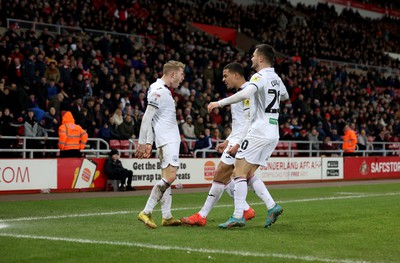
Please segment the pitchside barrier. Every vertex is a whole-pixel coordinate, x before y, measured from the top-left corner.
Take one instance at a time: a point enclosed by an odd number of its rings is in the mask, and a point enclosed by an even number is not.
[[[107,178],[104,174],[104,166],[105,158],[71,158],[67,159],[0,159],[0,194],[15,193],[39,193],[81,191],[100,191],[105,190]],[[315,182],[320,181],[345,180],[379,179],[400,178],[400,161],[399,157],[284,157],[270,158],[267,167],[261,167],[255,172],[266,184],[281,183]],[[173,187],[202,187],[209,186],[212,182],[214,173],[219,162],[219,158],[181,158],[180,165]],[[121,158],[124,167],[133,171],[133,179],[132,186],[138,189],[149,189],[161,178],[159,159],[143,159]]]

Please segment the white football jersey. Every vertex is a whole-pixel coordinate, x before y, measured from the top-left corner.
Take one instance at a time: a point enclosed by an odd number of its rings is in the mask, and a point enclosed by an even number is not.
[[[240,144],[249,127],[250,117],[250,100],[246,99],[237,103],[231,104],[232,124],[232,130],[230,134],[227,139],[229,143],[234,145],[236,144]],[[243,84],[238,92],[241,92],[248,84],[248,82]]]
[[[289,97],[285,86],[280,77],[275,73],[274,68],[264,68],[252,76],[248,85],[253,85],[257,87],[257,91],[250,97],[251,124],[248,135],[257,138],[274,139],[279,138],[279,125],[278,121],[279,115],[279,108],[281,97],[284,101]]]
[[[150,86],[148,93],[148,104],[158,109],[152,120],[152,126],[154,130],[156,147],[160,147],[172,142],[180,142],[180,136],[178,127],[176,117],[175,103],[171,93],[165,84],[160,78]]]

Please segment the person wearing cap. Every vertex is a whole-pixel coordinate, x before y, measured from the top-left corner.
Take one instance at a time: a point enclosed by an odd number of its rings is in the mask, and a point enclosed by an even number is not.
[[[79,125],[75,124],[75,120],[70,111],[66,111],[62,117],[62,123],[59,128],[58,131],[59,138],[58,147],[60,150],[60,157],[62,158],[75,157],[79,158],[82,156],[80,150],[83,150],[85,147],[88,139],[88,135],[86,131]]]
[[[105,160],[104,171],[108,179],[116,180],[120,180],[120,184],[118,188],[119,191],[130,191],[135,190],[131,185],[132,181],[133,173],[134,172],[123,167],[121,160],[120,162],[120,157],[119,153],[117,149],[114,148],[110,150],[109,157]]]

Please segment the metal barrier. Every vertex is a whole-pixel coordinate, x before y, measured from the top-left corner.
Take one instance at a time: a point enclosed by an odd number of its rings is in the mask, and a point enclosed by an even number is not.
[[[58,155],[60,151],[59,149],[44,149],[46,148],[35,149],[27,148],[27,141],[32,140],[42,141],[44,146],[46,141],[58,141],[59,137],[37,137],[15,136],[0,136],[0,140],[15,140],[17,143],[14,148],[0,149],[1,152],[21,153],[21,158],[34,158],[33,153],[39,152],[46,153],[54,153]],[[108,144],[105,140],[98,138],[88,138],[88,142],[85,149],[80,151],[86,154],[84,155],[89,155],[93,154],[94,157],[98,157],[104,152],[108,153],[110,149]],[[91,142],[95,142],[95,149],[90,149],[89,145]],[[29,154],[29,157],[26,155]],[[104,146],[104,148],[101,147]]]
[[[329,67],[334,68],[338,66],[342,67],[346,65],[348,69],[352,71],[360,71],[365,72],[370,71],[370,70],[379,72],[384,74],[387,76],[397,76],[399,73],[399,69],[387,67],[374,66],[370,65],[365,65],[359,64],[340,61],[329,60],[325,59],[319,59],[317,58],[318,63],[321,65],[326,65]]]
[[[128,38],[133,37],[136,45],[137,44],[140,46],[150,45],[151,46],[155,46],[155,40],[150,38],[138,35],[132,34],[120,33],[108,31],[97,30],[85,28],[77,27],[64,26],[55,24],[51,24],[38,22],[24,20],[9,18],[7,18],[7,27],[9,28],[11,24],[18,24],[19,28],[25,29],[42,30],[46,28],[52,33],[56,33],[60,35],[64,30],[70,33],[82,34],[83,33],[89,36],[94,37],[102,37],[108,35],[119,37],[126,37]]]
[[[343,156],[343,150],[341,149],[342,141],[331,141],[332,145],[337,149],[327,150],[320,150],[323,142],[295,141],[279,141],[279,142],[271,157],[298,157]],[[0,136],[0,140],[15,140],[15,147],[11,148],[6,148],[0,149],[0,152],[21,153],[20,158],[34,158],[33,154],[39,152],[46,153],[54,153],[59,154],[59,149],[45,149],[45,141],[58,141],[58,137],[37,137],[15,136]],[[369,142],[366,146],[366,150],[360,150],[357,145],[355,154],[362,156],[400,156],[400,142]],[[87,156],[97,157],[107,155],[110,150],[110,146],[108,142],[100,138],[89,138],[86,147],[82,152]],[[193,153],[193,158],[205,158],[210,156],[214,157],[219,156],[218,152],[214,149],[198,149],[194,150],[195,140],[184,139],[188,144],[189,148]],[[118,149],[121,154],[132,159],[137,148],[138,139],[129,139],[129,146],[125,149]],[[31,149],[26,147],[29,140],[38,140],[43,142],[43,148]],[[224,140],[213,140],[213,147]],[[158,151],[153,149],[153,156],[158,157]]]

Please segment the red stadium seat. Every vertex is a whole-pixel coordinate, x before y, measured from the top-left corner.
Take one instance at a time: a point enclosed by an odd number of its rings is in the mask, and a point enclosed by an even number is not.
[[[110,144],[109,142],[110,148],[112,148],[121,149],[121,145],[119,140],[110,140]]]
[[[129,140],[120,140],[120,149],[127,150],[129,149]],[[122,151],[121,156],[129,156],[129,152],[123,152]]]

